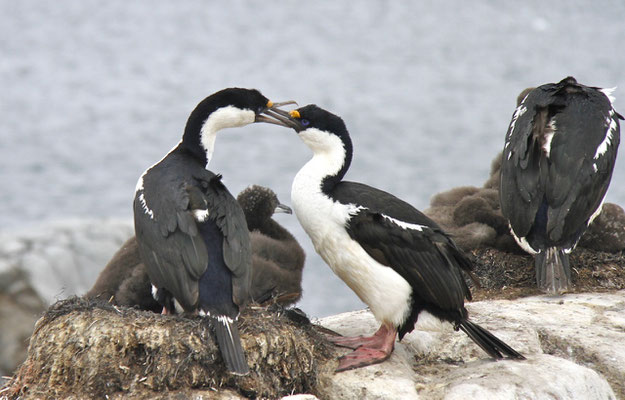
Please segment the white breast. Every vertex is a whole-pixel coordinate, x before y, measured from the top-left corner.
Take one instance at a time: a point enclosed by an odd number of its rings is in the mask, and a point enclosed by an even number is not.
[[[379,322],[392,324],[398,327],[409,315],[412,289],[406,280],[392,269],[379,263],[369,256],[359,244],[350,238],[344,227],[350,216],[359,210],[358,206],[336,203],[320,191],[320,182],[318,164],[320,159],[314,158],[301,169],[294,179],[291,192],[293,209],[300,223],[311,239],[316,251],[330,267],[359,297],[369,307]]]

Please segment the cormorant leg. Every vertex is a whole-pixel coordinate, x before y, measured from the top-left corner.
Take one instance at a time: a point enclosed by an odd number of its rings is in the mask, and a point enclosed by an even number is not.
[[[388,327],[383,323],[378,330],[371,336],[357,336],[353,337],[337,336],[325,335],[328,340],[337,346],[355,349],[362,346],[369,346],[370,344],[374,345],[389,334],[389,330],[395,331],[393,329]]]
[[[366,337],[352,338],[365,342],[353,351],[353,352],[339,358],[339,365],[335,372],[345,371],[370,365],[380,363],[389,358],[394,348],[394,344],[397,333],[396,329],[387,326],[383,324],[377,332],[371,337]]]

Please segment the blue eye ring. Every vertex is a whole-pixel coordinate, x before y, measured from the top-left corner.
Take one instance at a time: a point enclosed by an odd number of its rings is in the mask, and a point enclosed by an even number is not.
[[[310,123],[310,121],[306,119],[301,119],[300,122],[301,125],[304,126],[308,126]]]

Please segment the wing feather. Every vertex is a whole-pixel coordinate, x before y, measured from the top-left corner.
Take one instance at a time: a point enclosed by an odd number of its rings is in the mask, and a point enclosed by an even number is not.
[[[470,293],[460,269],[470,270],[472,264],[440,229],[423,226],[420,230],[402,227],[381,214],[367,210],[360,210],[350,221],[348,232],[352,238],[360,244],[369,255],[384,265],[387,265],[407,280],[413,288],[413,296],[418,296],[423,302],[435,305],[444,310],[462,310],[465,298],[470,298]]]

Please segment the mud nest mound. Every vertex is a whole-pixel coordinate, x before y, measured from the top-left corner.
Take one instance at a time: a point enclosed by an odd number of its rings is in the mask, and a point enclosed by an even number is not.
[[[10,399],[27,398],[124,398],[131,393],[134,398],[184,398],[200,394],[205,398],[234,398],[245,397],[278,398],[291,393],[314,393],[320,375],[332,374],[336,366],[334,349],[302,313],[277,307],[271,308],[249,307],[239,318],[239,328],[251,373],[244,377],[231,375],[226,371],[208,322],[204,319],[167,316],[80,298],[72,298],[58,302],[50,308],[38,322],[31,338],[27,359],[3,391],[2,395]]]

